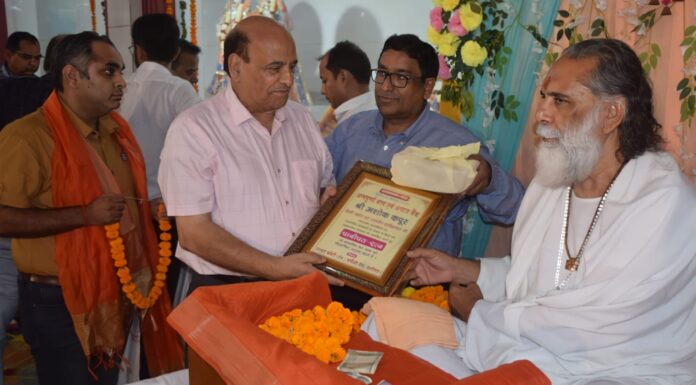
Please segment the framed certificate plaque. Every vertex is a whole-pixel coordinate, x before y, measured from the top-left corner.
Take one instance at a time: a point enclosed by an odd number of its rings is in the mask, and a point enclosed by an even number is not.
[[[344,280],[347,285],[373,295],[389,296],[399,289],[408,269],[407,251],[413,248],[425,246],[444,219],[451,206],[457,199],[456,195],[435,193],[397,185],[390,180],[391,174],[388,169],[364,162],[357,162],[338,187],[337,195],[325,202],[287,251],[286,255],[301,252],[312,252],[327,258],[327,263],[319,268]]]

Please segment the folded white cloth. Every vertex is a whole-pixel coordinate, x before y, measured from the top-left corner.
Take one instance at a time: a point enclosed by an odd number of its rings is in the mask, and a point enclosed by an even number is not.
[[[431,191],[443,193],[460,193],[466,190],[473,181],[477,173],[478,161],[466,159],[471,155],[479,153],[480,147],[480,141],[461,146],[451,146],[442,148],[420,147],[410,146],[393,156],[391,169],[392,181],[400,185]]]

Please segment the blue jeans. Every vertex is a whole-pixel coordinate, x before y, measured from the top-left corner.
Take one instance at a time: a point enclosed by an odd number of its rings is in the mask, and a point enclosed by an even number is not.
[[[8,238],[0,238],[0,333],[0,385],[4,384],[3,374],[4,370],[3,364],[4,356],[4,351],[7,340],[7,335],[6,326],[12,321],[16,314],[18,298],[17,279],[17,271],[12,259],[11,250],[11,240]]]
[[[102,366],[93,370],[99,380],[94,379],[89,372],[85,355],[74,329],[72,319],[66,307],[60,286],[47,285],[29,282],[20,274],[19,281],[19,312],[21,321],[20,326],[25,339],[29,345],[36,364],[38,378],[40,385],[112,385],[116,384],[118,377],[118,367],[106,369]],[[91,362],[90,366],[94,367],[95,362]]]

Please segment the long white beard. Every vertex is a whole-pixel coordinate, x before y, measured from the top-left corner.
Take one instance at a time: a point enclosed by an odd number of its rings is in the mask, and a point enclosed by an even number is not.
[[[559,138],[559,142],[540,142],[536,154],[536,177],[539,183],[551,188],[564,187],[583,180],[587,178],[598,161],[602,147],[601,143],[594,133],[598,123],[600,111],[600,107],[596,106],[578,125],[568,127],[564,134],[547,125],[541,124],[537,127],[537,134],[544,138]]]

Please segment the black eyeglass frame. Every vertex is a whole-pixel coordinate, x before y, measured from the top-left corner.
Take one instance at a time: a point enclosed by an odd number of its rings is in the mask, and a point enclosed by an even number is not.
[[[40,54],[38,55],[33,55],[17,50],[19,51],[12,51],[13,53],[18,55],[24,60],[31,60],[33,59],[39,61],[43,58],[44,58],[44,56]]]
[[[408,86],[409,80],[424,80],[424,76],[416,76],[402,73],[394,72],[389,72],[385,70],[377,68],[371,70],[371,79],[377,84],[383,84],[388,77],[390,82],[393,87],[400,88],[404,88]],[[395,84],[394,76],[395,74],[399,80],[399,77],[404,78],[403,85]],[[384,79],[378,82],[377,77],[379,73],[384,73]]]

